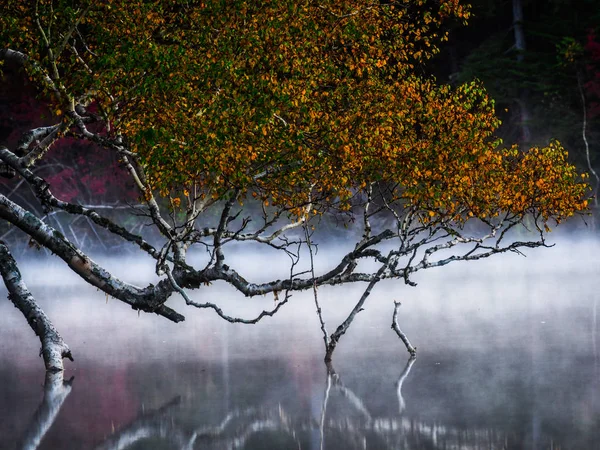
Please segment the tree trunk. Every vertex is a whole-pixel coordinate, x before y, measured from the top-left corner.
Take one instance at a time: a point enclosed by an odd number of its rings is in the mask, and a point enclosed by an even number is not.
[[[63,358],[68,358],[73,361],[70,349],[64,342],[62,338],[48,317],[38,305],[32,295],[23,281],[15,260],[10,253],[4,242],[0,241],[0,271],[6,286],[9,293],[8,297],[24,316],[35,333],[39,337],[42,347],[40,353],[43,357],[45,365],[47,371],[54,372],[63,371]]]
[[[515,40],[515,47],[517,51],[517,62],[523,62],[526,49],[526,45],[524,29],[523,23],[524,21],[523,9],[522,0],[513,0],[512,4],[513,8],[513,24]]]
[[[522,0],[513,0],[512,4],[513,8],[513,25],[515,41],[515,47],[517,54],[516,58],[518,63],[524,63],[526,48],[526,43],[524,27],[524,18]],[[528,105],[528,93],[526,89],[520,89],[517,101],[519,108],[519,120],[521,131],[521,135],[520,139],[521,143],[529,143],[531,140],[531,133],[529,125],[530,115]]]

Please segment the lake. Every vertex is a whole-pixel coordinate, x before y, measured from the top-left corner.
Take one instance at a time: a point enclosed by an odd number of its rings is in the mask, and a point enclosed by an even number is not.
[[[76,361],[66,361],[65,377],[46,378],[37,340],[2,288],[0,307],[0,448],[56,449],[578,449],[595,449],[600,441],[600,374],[598,308],[600,285],[600,245],[596,240],[562,240],[552,249],[527,250],[527,258],[509,253],[474,263],[461,263],[420,273],[415,288],[388,281],[377,286],[334,354],[333,373],[323,363],[324,348],[311,292],[295,294],[277,315],[254,325],[235,325],[220,321],[212,311],[188,309],[177,295],[168,304],[187,316],[185,322],[175,325],[157,316],[138,313],[85,284],[63,267],[62,261],[39,254],[35,259],[20,259],[24,280],[70,346]],[[225,285],[215,284],[193,293],[193,298],[215,301],[229,313],[249,317],[264,308],[273,309],[274,298],[245,299]],[[330,333],[362,294],[361,285],[318,289]],[[128,281],[149,281],[144,273],[152,272],[151,261],[97,258]],[[398,315],[401,326],[419,351],[413,361],[390,327],[394,300],[403,302]],[[269,267],[264,258],[250,266]]]

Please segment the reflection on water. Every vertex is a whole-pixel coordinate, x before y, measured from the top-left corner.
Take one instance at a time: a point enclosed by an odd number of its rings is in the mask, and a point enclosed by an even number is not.
[[[38,448],[41,441],[54,422],[66,398],[70,392],[73,378],[65,382],[63,373],[46,372],[43,398],[40,404],[22,437],[21,441],[16,447],[30,450]]]
[[[310,307],[310,296],[295,295],[290,308],[271,320],[252,327],[226,324],[206,314],[192,314],[180,327],[150,316],[142,317],[86,287],[32,288],[74,352],[76,362],[68,364],[64,380],[59,374],[46,377],[36,351],[39,344],[7,301],[0,306],[0,448],[79,449],[559,449],[595,449],[600,441],[600,373],[597,320],[595,249],[580,248],[562,253],[553,250],[527,260],[509,259],[486,265],[464,266],[427,274],[415,290],[388,284],[373,292],[373,300],[341,342],[330,370],[323,363],[318,321]],[[351,306],[346,302],[361,290],[352,288],[342,291],[321,289],[326,317],[332,324]],[[393,300],[402,300],[399,322],[420,351],[418,359],[410,359],[390,327]],[[241,308],[244,300],[230,299],[227,289],[217,292],[226,307]]]

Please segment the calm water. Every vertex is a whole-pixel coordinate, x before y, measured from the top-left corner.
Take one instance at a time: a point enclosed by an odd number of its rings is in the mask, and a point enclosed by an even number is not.
[[[394,283],[379,285],[347,335],[342,338],[334,362],[335,375],[329,375],[322,361],[323,348],[311,295],[297,293],[278,315],[254,326],[226,324],[209,311],[186,310],[180,298],[170,304],[188,316],[184,324],[171,324],[158,317],[138,313],[80,282],[57,263],[42,261],[23,263],[24,278],[75,354],[75,362],[66,361],[66,382],[45,378],[37,340],[15,308],[6,300],[0,303],[0,448],[58,449],[474,449],[600,449],[600,345],[597,302],[600,289],[600,245],[592,242],[561,243],[555,248],[528,252],[528,258],[508,255],[478,263],[456,265],[420,274],[417,289]],[[194,294],[220,303],[230,313],[237,311],[247,317],[274,304],[272,297],[250,300],[238,297],[227,286],[214,285]],[[359,286],[318,290],[332,332],[361,291]],[[420,352],[412,362],[390,328],[394,300],[401,300],[400,323]],[[106,261],[118,270],[125,263],[130,280],[143,278],[136,268],[149,267],[145,262]]]

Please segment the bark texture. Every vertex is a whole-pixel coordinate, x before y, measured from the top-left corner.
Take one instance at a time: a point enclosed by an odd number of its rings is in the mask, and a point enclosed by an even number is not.
[[[130,305],[133,309],[156,313],[175,322],[184,321],[185,317],[163,304],[174,290],[168,280],[159,283],[155,286],[151,285],[144,289],[124,282],[113,276],[76,247],[59,232],[46,224],[30,212],[24,209],[4,196],[0,194],[0,218],[4,219],[15,225],[34,239],[41,245],[49,249],[66,262],[71,269],[87,282],[108,294]]]
[[[43,357],[45,365],[47,371],[54,372],[63,371],[63,358],[73,359],[70,350],[48,317],[39,306],[23,281],[19,270],[15,261],[4,242],[0,241],[0,271],[9,293],[8,297],[26,318],[29,324],[40,340],[42,346],[40,353]]]

